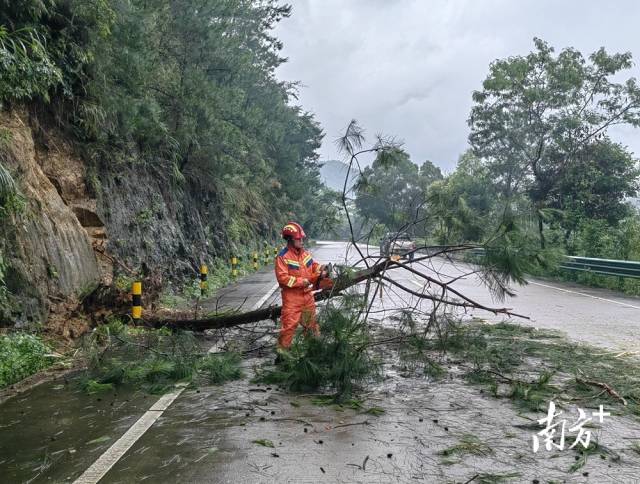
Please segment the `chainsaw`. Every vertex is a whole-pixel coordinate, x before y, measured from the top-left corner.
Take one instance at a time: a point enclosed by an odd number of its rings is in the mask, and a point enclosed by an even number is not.
[[[334,275],[334,267],[332,263],[329,263],[324,266],[320,276],[316,281],[314,289],[314,293],[333,288],[334,283],[333,279]]]

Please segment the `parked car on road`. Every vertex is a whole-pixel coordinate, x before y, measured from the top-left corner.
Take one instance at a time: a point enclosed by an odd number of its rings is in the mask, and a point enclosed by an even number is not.
[[[394,255],[399,255],[402,257],[407,257],[412,261],[414,257],[414,250],[416,249],[416,245],[412,240],[408,233],[404,232],[389,232],[383,237],[380,244],[380,255],[388,257]]]

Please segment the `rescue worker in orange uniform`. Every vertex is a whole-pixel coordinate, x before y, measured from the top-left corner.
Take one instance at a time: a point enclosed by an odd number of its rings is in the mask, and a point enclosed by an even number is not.
[[[275,271],[277,280],[281,289],[282,298],[281,327],[278,342],[278,350],[287,350],[290,346],[299,323],[303,326],[306,332],[311,331],[314,335],[319,335],[319,329],[316,319],[316,309],[313,291],[316,283],[323,272],[324,267],[312,259],[311,254],[304,249],[304,240],[306,236],[301,226],[294,222],[290,222],[282,229],[282,237],[287,241],[287,245],[278,253],[275,263]]]

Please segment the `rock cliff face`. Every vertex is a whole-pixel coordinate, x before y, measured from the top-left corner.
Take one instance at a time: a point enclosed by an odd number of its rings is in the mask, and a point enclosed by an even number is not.
[[[36,147],[33,130],[28,124],[26,116],[15,113],[0,116],[0,127],[6,134],[6,142],[2,149],[2,163],[14,175],[26,203],[25,210],[2,223],[2,247],[8,267],[6,278],[7,287],[13,299],[12,313],[4,316],[20,324],[36,321],[41,322],[46,319],[50,311],[79,299],[82,295],[98,285],[101,278],[100,266],[92,246],[92,240],[79,219],[77,213],[95,213],[95,201],[88,197],[83,180],[84,170],[81,161],[72,155],[68,146],[64,145],[46,151]]]
[[[88,167],[55,129],[45,129],[23,112],[0,113],[0,128],[6,141],[0,149],[0,161],[14,177],[26,202],[25,211],[0,221],[0,251],[8,265],[6,283],[11,299],[11,310],[3,315],[2,325],[46,323],[56,332],[72,337],[87,328],[87,324],[76,324],[82,317],[78,307],[83,298],[100,286],[110,286],[115,274],[147,278],[149,287],[159,287],[167,277],[195,277],[200,261],[220,255],[228,243],[215,190],[192,183],[185,189],[152,166],[120,163],[116,167],[107,159]]]

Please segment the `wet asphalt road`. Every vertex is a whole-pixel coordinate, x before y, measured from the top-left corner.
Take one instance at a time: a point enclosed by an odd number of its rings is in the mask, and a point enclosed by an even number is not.
[[[464,431],[465,423],[471,419],[489,429],[502,425],[504,421],[518,422],[520,418],[515,411],[482,398],[476,391],[455,386],[434,387],[429,381],[409,381],[387,372],[382,388],[376,390],[387,417],[374,420],[358,411],[320,407],[311,403],[310,399],[245,381],[229,383],[219,390],[215,387],[202,388],[200,392],[186,392],[158,422],[114,467],[101,482],[126,484],[134,475],[139,480],[226,483],[282,482],[465,482],[481,468],[508,472],[512,467],[492,460],[472,460],[456,468],[439,465],[432,457],[451,440],[450,430]],[[533,318],[525,323],[562,330],[575,339],[598,343],[607,330],[597,323],[614,310],[618,316],[607,319],[618,325],[608,340],[616,350],[633,349],[634,340],[624,338],[623,329],[637,335],[640,310],[623,305],[640,306],[636,301],[604,291],[580,290],[564,285],[542,286],[538,283],[519,288],[517,297],[502,303]],[[347,253],[345,244],[325,242],[313,248],[314,258],[320,262],[355,263],[361,255],[352,248]],[[375,306],[376,310],[393,311],[400,307],[416,307],[418,300],[385,286],[381,300]],[[474,275],[458,280],[456,287],[485,304],[495,304]],[[469,270],[467,266],[438,259],[428,268],[446,277],[457,277]],[[536,470],[544,469],[545,476],[560,478],[552,459],[529,465],[530,479],[538,476]],[[409,271],[398,270],[392,278],[419,291],[421,285]],[[467,316],[499,321],[489,313],[477,311]],[[376,258],[376,248],[362,247],[362,253]],[[273,443],[274,448],[264,447],[254,442],[265,439]],[[575,311],[563,319],[561,308],[574,307]],[[277,290],[266,304],[280,302]],[[419,309],[428,310],[431,302],[425,300]],[[365,458],[369,459],[366,471],[362,468]],[[587,327],[594,331],[593,336],[585,333]],[[529,437],[525,432],[520,438],[526,442]]]
[[[524,286],[514,285],[515,297],[507,297],[505,301],[495,300],[477,275],[469,275],[459,280],[452,286],[467,296],[487,306],[512,308],[515,312],[531,319],[510,318],[516,322],[564,332],[572,340],[587,343],[620,352],[627,351],[640,355],[640,299],[604,289],[590,288],[563,282],[532,279]],[[415,268],[438,276],[443,281],[472,272],[474,268],[464,263],[448,261],[443,258],[435,258],[427,264],[414,264]],[[320,243],[315,250],[318,260],[345,261],[345,243]],[[393,278],[412,289],[421,292],[425,288],[419,277],[403,270],[394,271]],[[468,316],[494,321],[500,321],[510,319],[501,315],[496,316],[486,311],[475,310],[467,313]],[[376,257],[378,253],[376,247],[361,247],[364,254]],[[353,248],[349,252],[350,260],[358,257]],[[400,294],[393,294],[394,303],[399,305]],[[403,297],[405,305],[409,306],[408,298]]]
[[[411,481],[417,476],[432,481],[423,471],[421,461],[406,457],[404,463],[388,458],[387,454],[402,455],[408,445],[421,435],[415,424],[402,423],[432,411],[421,404],[444,409],[451,403],[445,393],[428,394],[428,381],[423,393],[416,393],[417,388],[394,389],[391,395],[398,403],[388,407],[389,418],[374,430],[356,425],[368,417],[351,410],[341,414],[308,404],[297,407],[291,404],[297,397],[263,388],[259,389],[246,380],[219,387],[212,386],[185,392],[114,466],[100,482],[336,482],[360,481],[357,465],[367,455],[371,455],[369,469],[379,471],[361,482],[390,482]],[[100,399],[84,395],[70,386],[52,382],[0,406],[0,474],[2,482],[72,482],[134,422],[151,402],[139,393],[104,396]],[[537,280],[526,286],[516,288],[517,296],[503,302],[493,300],[476,276],[470,275],[457,281],[455,287],[483,304],[508,307],[531,318],[521,323],[563,331],[572,339],[619,351],[640,351],[640,300],[606,291]],[[273,290],[274,283],[272,271],[264,271],[222,291],[217,305],[251,308]],[[340,263],[357,261],[360,255],[352,248],[348,251],[345,243],[321,242],[312,251],[317,261]],[[385,286],[378,308],[390,310],[417,305],[417,299]],[[467,265],[436,259],[423,269],[447,278],[460,276],[470,269]],[[393,279],[418,291],[425,289],[416,276],[404,270],[396,270]],[[467,316],[495,321],[505,319],[483,311],[474,311]],[[256,446],[251,439],[268,438],[274,442],[275,449]],[[362,251],[373,257],[377,256],[376,248],[363,246]],[[279,296],[276,290],[264,304],[278,303]],[[437,424],[427,431],[431,438],[442,431]],[[336,432],[341,422],[356,426],[343,428]],[[405,442],[410,430],[418,433]],[[422,309],[428,310],[430,302],[422,302]],[[464,482],[466,474],[461,470],[460,482]],[[248,368],[257,363],[248,361]]]

